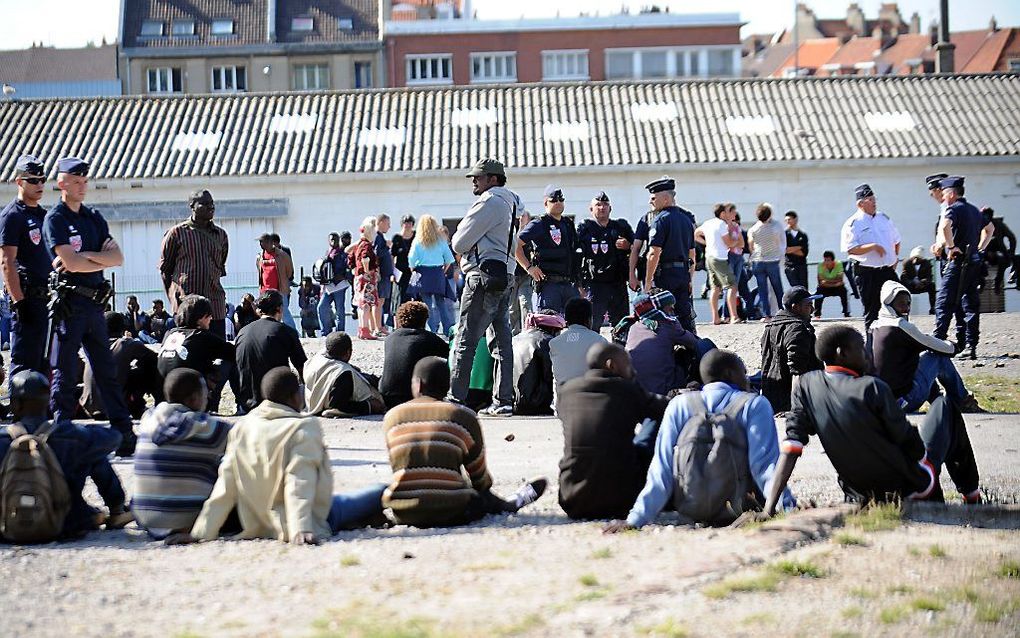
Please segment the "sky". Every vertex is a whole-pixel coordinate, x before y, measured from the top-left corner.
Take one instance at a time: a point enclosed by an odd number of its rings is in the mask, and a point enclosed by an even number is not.
[[[83,46],[89,42],[99,43],[104,37],[109,42],[116,41],[120,0],[0,0],[0,49],[25,48],[36,42],[59,47]],[[617,13],[625,6],[635,13],[648,4],[668,6],[671,12],[703,13],[707,3],[675,0],[519,0],[512,2],[501,0],[471,0],[479,18],[490,19],[530,17],[575,16],[583,11],[605,15]],[[738,13],[747,24],[741,34],[768,33],[792,25],[795,0],[712,0],[711,11]],[[1020,26],[1020,0],[950,0],[950,25],[953,31],[986,28],[991,16],[995,16],[1001,26]],[[918,11],[924,26],[937,19],[939,0],[901,0],[898,5],[905,20]],[[844,17],[850,0],[805,0],[819,18]],[[856,0],[869,18],[876,17],[881,0]]]

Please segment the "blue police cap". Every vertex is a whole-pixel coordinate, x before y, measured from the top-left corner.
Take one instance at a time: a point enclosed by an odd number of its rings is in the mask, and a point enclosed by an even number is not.
[[[30,176],[40,177],[45,175],[44,164],[34,156],[25,154],[18,157],[15,167],[17,177]]]
[[[939,187],[943,189],[950,188],[956,188],[960,189],[964,188],[965,177],[959,176],[949,176],[940,180]]]
[[[611,201],[608,194],[604,191],[599,190],[593,197],[591,201],[607,202]]]
[[[939,182],[945,178],[949,175],[945,173],[936,173],[925,177],[925,181],[929,190],[933,190],[939,187]]]
[[[555,197],[562,198],[564,197],[562,189],[560,187],[550,184],[545,187],[544,192],[544,196],[547,200]]]
[[[80,176],[87,176],[89,171],[90,165],[83,160],[73,157],[59,159],[57,163],[57,172]]]
[[[856,199],[859,200],[874,196],[874,192],[871,187],[867,184],[860,184],[855,190]]]
[[[675,191],[675,180],[667,176],[662,177],[645,185],[645,188],[652,194],[665,191]]]

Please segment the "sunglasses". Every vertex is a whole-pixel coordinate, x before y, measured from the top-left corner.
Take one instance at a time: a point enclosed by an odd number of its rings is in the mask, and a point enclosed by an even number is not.
[[[29,184],[34,185],[39,185],[43,184],[47,181],[45,177],[23,177],[21,179]]]
[[[554,194],[547,199],[551,202],[564,202],[565,200],[564,196],[561,194]]]

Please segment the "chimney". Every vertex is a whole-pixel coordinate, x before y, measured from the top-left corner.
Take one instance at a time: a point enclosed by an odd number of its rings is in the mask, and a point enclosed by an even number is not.
[[[883,3],[880,8],[878,16],[879,21],[887,22],[892,26],[894,30],[898,30],[898,28],[903,22],[903,21],[896,3]]]
[[[910,19],[909,34],[921,34],[921,19],[919,13],[914,12]]]
[[[998,29],[997,22],[993,14],[990,20],[989,25],[989,31],[993,33],[998,31]]]
[[[853,3],[848,6],[846,22],[851,31],[857,35],[863,36],[865,31],[865,17],[863,12],[857,3]]]

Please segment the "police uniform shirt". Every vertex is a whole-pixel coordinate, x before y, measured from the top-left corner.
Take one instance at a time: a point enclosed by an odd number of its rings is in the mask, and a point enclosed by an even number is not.
[[[895,266],[897,259],[894,246],[902,241],[900,235],[891,219],[879,210],[873,217],[859,209],[843,224],[841,235],[841,251],[846,252],[853,248],[866,244],[875,243],[885,248],[885,254],[881,257],[875,249],[861,255],[849,255],[851,259],[863,266],[870,267],[880,267]]]
[[[550,215],[546,214],[533,220],[520,232],[519,237],[525,244],[530,244],[537,259],[537,264],[545,275],[550,275],[568,277],[572,276],[572,265],[577,247],[576,233],[572,221],[564,217],[558,220]]]
[[[654,219],[649,232],[649,246],[662,248],[659,260],[660,265],[672,262],[683,262],[688,260],[690,250],[695,246],[694,237],[694,225],[693,214],[678,207],[667,207]]]
[[[48,282],[48,276],[52,269],[50,256],[43,239],[43,226],[46,210],[40,206],[29,207],[22,200],[14,199],[0,214],[0,246],[17,246],[17,270],[22,279],[22,283],[31,286],[45,286]]]
[[[951,229],[953,238],[954,247],[958,247],[962,251],[966,251],[968,246],[973,246],[976,253],[979,244],[981,231],[985,224],[981,212],[964,198],[960,198],[946,209],[945,217],[952,223]]]
[[[104,243],[111,238],[107,222],[101,215],[82,204],[78,213],[73,212],[61,201],[46,214],[43,226],[43,234],[46,246],[52,259],[56,258],[55,246],[68,245],[77,253],[84,252],[100,252]],[[103,270],[89,273],[66,273],[65,278],[70,283],[92,288],[99,288],[104,282]]]
[[[582,255],[582,275],[587,280],[608,283],[625,281],[629,251],[616,248],[616,241],[622,237],[633,243],[634,236],[628,223],[623,219],[614,220],[610,219],[604,228],[595,219],[587,219],[579,225],[577,230],[579,247]]]

